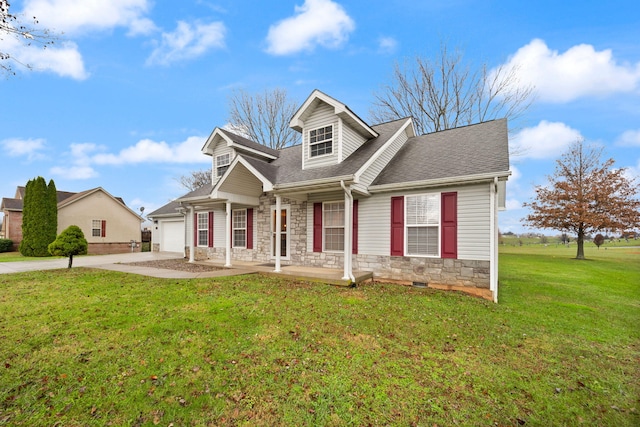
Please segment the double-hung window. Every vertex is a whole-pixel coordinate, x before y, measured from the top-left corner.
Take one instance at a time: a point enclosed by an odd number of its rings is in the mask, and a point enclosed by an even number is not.
[[[220,177],[225,173],[228,168],[230,164],[230,154],[224,154],[216,157],[216,177]]]
[[[344,251],[345,221],[345,207],[344,202],[328,202],[323,204],[323,213],[324,251]]]
[[[440,194],[424,194],[420,195],[406,196],[406,219],[405,223],[406,231],[406,251],[407,255],[439,256],[440,214]]]
[[[233,210],[232,224],[233,230],[233,247],[241,248],[245,248],[247,243],[246,239],[247,233],[247,209],[240,209],[238,210]]]
[[[330,126],[323,127],[309,131],[309,139],[310,157],[315,157],[330,154],[332,153],[333,129],[333,125],[328,125]]]
[[[198,236],[197,246],[208,246],[209,228],[209,212],[197,213],[197,238]]]
[[[92,237],[106,237],[106,221],[104,220],[92,220]]]

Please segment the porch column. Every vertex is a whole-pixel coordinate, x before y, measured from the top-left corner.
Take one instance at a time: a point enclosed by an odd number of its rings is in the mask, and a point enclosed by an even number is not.
[[[232,267],[231,258],[232,236],[232,219],[231,202],[227,200],[226,205],[226,231],[225,235],[227,236],[225,245],[226,247],[226,258],[225,267]]]
[[[197,225],[195,222],[194,217],[195,214],[193,205],[189,205],[189,217],[184,223],[188,223],[190,219],[192,226],[190,236],[186,236],[190,240],[189,261],[192,264],[195,260],[194,251],[195,253],[195,240],[194,236]]]
[[[275,231],[274,235],[275,243],[275,267],[274,272],[281,272],[281,230],[282,226],[281,211],[281,196],[276,194],[276,203],[275,226]]]
[[[345,186],[344,182],[340,182],[344,192],[344,264],[343,280],[351,280],[355,281],[352,271],[352,252],[353,220],[352,195],[350,189]]]

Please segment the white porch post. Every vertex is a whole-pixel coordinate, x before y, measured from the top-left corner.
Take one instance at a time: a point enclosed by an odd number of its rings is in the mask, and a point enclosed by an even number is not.
[[[227,238],[225,239],[226,243],[225,242],[226,250],[226,258],[225,267],[232,267],[231,258],[232,234],[232,219],[231,202],[227,200],[226,205],[226,234]]]
[[[192,225],[190,236],[189,241],[190,239],[189,262],[192,263],[195,261],[194,251],[195,253],[195,231],[197,226],[196,222],[194,218],[195,215],[194,206],[190,204],[189,209],[190,220]],[[190,221],[186,221],[187,224]]]
[[[274,237],[275,241],[275,267],[274,272],[281,272],[281,230],[282,226],[281,213],[281,196],[276,194],[276,209],[275,220],[276,220]]]
[[[347,188],[343,181],[340,182],[344,192],[344,249],[344,265],[343,280],[350,280],[355,282],[355,278],[352,271],[353,222],[353,197],[350,188]]]

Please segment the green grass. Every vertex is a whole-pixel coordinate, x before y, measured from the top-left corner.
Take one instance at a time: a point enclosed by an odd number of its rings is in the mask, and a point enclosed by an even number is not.
[[[0,425],[50,426],[157,425],[426,425],[562,426],[567,425],[631,426],[640,424],[640,249],[588,250],[588,261],[575,261],[573,249],[549,247],[512,247],[501,252],[500,305],[459,294],[376,283],[351,289],[249,276],[210,280],[164,280],[84,268],[0,276]]]
[[[5,252],[0,254],[0,262],[5,262],[28,261],[40,261],[44,259],[58,259],[64,257],[49,256],[51,257],[30,257],[24,256],[19,252]]]

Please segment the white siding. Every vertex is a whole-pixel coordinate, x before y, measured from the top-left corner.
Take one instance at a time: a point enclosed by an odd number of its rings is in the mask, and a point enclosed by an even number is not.
[[[354,130],[342,121],[342,139],[341,143],[342,143],[341,157],[340,162],[348,157],[362,145],[366,140],[366,139],[359,134]]]
[[[391,197],[414,194],[458,191],[458,258],[469,260],[489,260],[490,250],[490,210],[489,183],[480,185],[449,188],[444,189],[440,188],[418,191],[386,193],[359,200],[358,217],[359,226],[358,237],[358,253],[365,255],[381,255],[388,256],[390,252],[390,227]]]
[[[305,122],[303,133],[303,168],[323,166],[330,165],[338,163],[338,118],[334,113],[334,108],[324,103],[320,103],[310,116]],[[309,156],[309,131],[330,125],[333,125],[333,141],[332,154],[311,158]]]
[[[471,186],[458,189],[458,258],[470,260],[490,260],[490,202],[489,189],[491,184],[487,183],[479,185]]]
[[[383,195],[377,195],[364,199],[359,199],[358,206],[358,253],[365,255],[382,255],[389,256],[390,252],[390,221],[391,199],[392,194],[385,194]]]
[[[360,184],[368,187],[383,169],[397,153],[400,148],[404,145],[408,138],[406,128],[388,147],[369,167],[361,176],[360,180]]]
[[[221,186],[220,190],[237,194],[251,196],[259,196],[262,192],[262,182],[252,174],[248,169],[241,165],[237,165],[231,173],[230,179],[229,179]]]
[[[213,211],[214,213],[214,248],[226,248],[226,238],[227,234],[226,221],[226,212],[223,210],[217,209]]]

